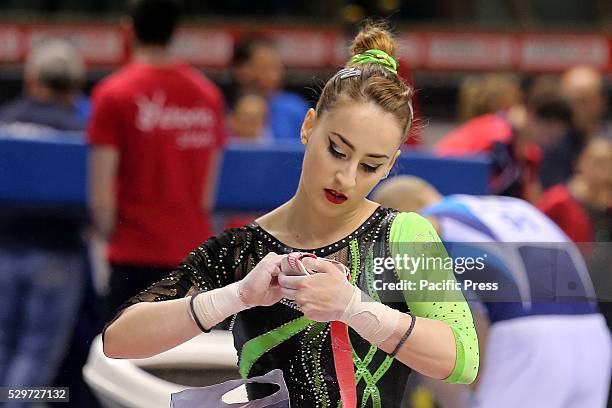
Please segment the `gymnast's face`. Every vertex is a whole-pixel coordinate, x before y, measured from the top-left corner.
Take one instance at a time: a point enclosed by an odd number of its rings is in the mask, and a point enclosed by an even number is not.
[[[306,147],[302,171],[301,186],[311,205],[325,214],[333,215],[355,210],[365,203],[365,198],[380,180],[388,174],[398,156],[402,137],[402,126],[393,114],[384,111],[374,103],[346,101],[340,102],[332,109],[323,112],[319,118],[314,110],[310,109],[303,123],[301,135]]]

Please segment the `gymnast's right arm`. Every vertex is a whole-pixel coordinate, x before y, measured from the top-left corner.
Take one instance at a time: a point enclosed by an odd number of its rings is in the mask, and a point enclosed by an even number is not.
[[[108,323],[103,332],[103,348],[105,356],[113,358],[143,358],[152,356],[179,345],[201,333],[200,327],[209,329],[232,315],[250,307],[272,305],[282,298],[275,278],[280,272],[280,256],[269,252],[247,276],[247,249],[234,234],[237,230],[233,230],[211,239],[190,253],[177,269],[168,276],[126,302],[112,321]],[[191,313],[189,305],[191,297],[202,291],[195,297],[194,306],[195,316]]]
[[[125,309],[123,313],[106,328],[103,334],[103,351],[106,356],[112,358],[146,358],[170,349],[198,335],[201,331],[190,316],[187,307],[189,298],[183,298],[152,303],[148,302],[135,304]]]

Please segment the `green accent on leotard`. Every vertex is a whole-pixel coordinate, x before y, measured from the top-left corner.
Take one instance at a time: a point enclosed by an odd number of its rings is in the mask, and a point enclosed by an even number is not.
[[[468,384],[474,381],[478,372],[479,362],[479,351],[477,337],[469,307],[461,291],[452,289],[441,292],[425,290],[417,291],[405,290],[403,294],[407,304],[413,313],[419,317],[438,320],[446,323],[451,327],[456,343],[456,359],[454,368],[451,373],[444,381],[448,383],[459,383]],[[390,253],[394,258],[398,255],[418,256],[422,254],[426,257],[441,257],[448,260],[447,252],[431,223],[421,216],[415,213],[401,213],[396,216],[391,227],[389,240],[390,248]],[[401,265],[397,265],[396,270],[401,280],[414,281],[418,285],[421,279],[425,279],[430,282],[443,282],[455,279],[452,269],[420,269],[415,272],[402,269]]]
[[[382,408],[380,392],[377,383],[388,370],[395,359],[387,355],[374,374],[369,371],[369,367],[375,354],[379,350],[377,346],[371,345],[365,357],[361,360],[351,343],[352,355],[355,368],[355,384],[358,385],[362,379],[366,384],[363,393],[360,407],[364,408],[371,397],[372,401],[372,408]],[[352,240],[349,244],[352,262],[351,265],[351,284],[355,284],[359,274],[361,260],[359,246],[357,240]],[[371,266],[372,260],[372,253],[370,249],[366,257],[366,273],[372,274]],[[374,300],[379,301],[378,293],[372,288],[368,288],[368,292],[373,296]],[[338,401],[338,408],[342,407],[341,401]],[[367,280],[371,281],[374,277],[368,277]]]
[[[239,371],[242,378],[244,379],[248,378],[252,367],[259,358],[272,349],[303,330],[315,322],[304,317],[301,317],[290,321],[272,330],[254,338],[246,342],[242,349],[239,364]]]

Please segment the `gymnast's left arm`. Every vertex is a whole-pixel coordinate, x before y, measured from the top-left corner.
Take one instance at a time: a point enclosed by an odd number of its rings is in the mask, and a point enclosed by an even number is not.
[[[411,334],[397,353],[396,358],[425,375],[451,383],[469,384],[475,380],[479,365],[479,350],[477,337],[470,309],[460,289],[451,283],[456,282],[452,269],[430,267],[413,272],[396,268],[400,279],[418,282],[425,280],[431,284],[438,284],[438,289],[408,290],[404,291],[404,297],[416,320]],[[410,251],[414,257],[422,254],[431,260],[440,259],[440,263],[430,262],[431,265],[444,265],[448,255],[434,228],[426,219],[415,213],[401,213],[395,219],[389,235],[390,252],[392,256]],[[412,317],[402,313],[392,335],[378,347],[387,352],[394,349],[410,326]]]

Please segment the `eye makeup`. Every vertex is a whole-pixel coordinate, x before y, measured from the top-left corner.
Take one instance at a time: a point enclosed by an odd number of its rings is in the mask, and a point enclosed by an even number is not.
[[[346,159],[347,155],[338,150],[337,145],[333,142],[331,138],[328,138],[328,152],[334,157],[340,159]],[[380,165],[375,166],[364,163],[360,163],[361,167],[364,171],[368,173],[372,173],[376,172]]]

